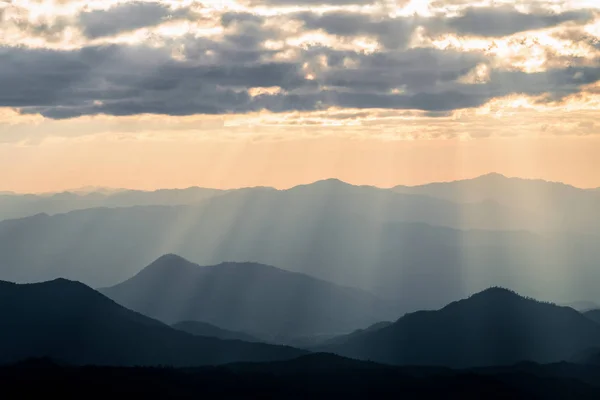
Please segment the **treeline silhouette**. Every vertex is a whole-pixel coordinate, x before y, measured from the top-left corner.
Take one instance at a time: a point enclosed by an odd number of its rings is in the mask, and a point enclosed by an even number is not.
[[[149,368],[73,367],[59,365],[50,360],[33,360],[12,366],[0,368],[3,396],[25,398],[58,396],[65,397],[80,396],[91,393],[95,396],[128,396],[156,398],[213,398],[349,398],[398,397],[404,399],[426,399],[430,398],[461,399],[600,399],[600,368],[566,364],[546,365],[527,364],[503,368],[456,371],[440,368],[393,367],[345,359],[327,354],[315,354],[290,361],[260,364],[239,364],[191,369]]]

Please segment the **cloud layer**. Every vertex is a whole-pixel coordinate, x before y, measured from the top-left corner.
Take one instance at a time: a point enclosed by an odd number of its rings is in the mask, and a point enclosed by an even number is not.
[[[271,112],[320,111],[331,109],[373,109],[416,110],[432,115],[480,107],[493,100],[513,95],[534,96],[538,102],[556,102],[575,94],[583,94],[600,79],[597,10],[588,7],[555,9],[543,4],[526,9],[517,3],[483,7],[473,2],[431,2],[428,12],[414,13],[415,2],[397,2],[400,6],[390,7],[391,1],[368,5],[350,0],[263,0],[246,2],[199,3],[144,2],[98,3],[56,2],[54,15],[44,17],[32,2],[28,8],[11,3],[0,10],[0,19],[9,34],[0,53],[0,107],[16,108],[21,114],[40,114],[53,120],[100,114],[119,116],[146,114],[187,115],[241,114],[266,110]]]

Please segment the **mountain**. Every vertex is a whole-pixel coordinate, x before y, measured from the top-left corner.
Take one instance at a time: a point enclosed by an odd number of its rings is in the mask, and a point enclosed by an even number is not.
[[[596,310],[591,310],[584,312],[584,315],[588,318],[600,324],[600,309],[594,309]]]
[[[248,332],[270,340],[287,339],[295,336],[314,335],[326,333],[343,333],[395,314],[394,310],[385,302],[368,293],[355,289],[339,286],[301,274],[285,271],[274,267],[253,263],[223,263],[215,266],[201,267],[175,255],[166,255],[158,259],[131,279],[110,288],[101,289],[102,293],[128,308],[168,323],[186,320],[204,321],[229,330]]]
[[[212,338],[198,337],[176,330],[159,322],[122,307],[106,297],[81,283],[60,279],[49,282],[22,285],[0,281],[0,365],[30,358],[46,357],[74,364],[115,365],[121,366],[154,365],[189,366],[217,364],[239,361],[269,361],[296,357],[305,353],[293,348],[237,341],[226,341]]]
[[[492,288],[460,301],[452,303],[440,310],[419,312],[406,315],[390,326],[360,336],[338,345],[326,346],[315,350],[330,352],[349,357],[385,363],[403,365],[434,365],[463,368],[479,366],[508,365],[523,361],[550,363],[569,359],[579,352],[600,345],[600,326],[573,309],[540,302],[520,296],[506,289]]]
[[[406,194],[425,195],[458,203],[473,204],[487,202],[493,202],[502,206],[521,209],[544,217],[546,227],[578,229],[588,225],[588,232],[595,231],[587,222],[593,215],[595,219],[600,217],[600,197],[588,190],[578,188],[562,183],[528,179],[510,178],[500,174],[494,173],[471,179],[451,182],[433,183],[415,187],[400,186],[394,187],[393,191]]]
[[[119,189],[110,189],[89,187],[65,192],[45,194],[17,194],[0,192],[0,220],[21,218],[43,213],[50,214],[55,214],[91,208],[106,207],[125,207],[149,205],[180,205],[197,203],[208,198],[228,192],[223,190],[194,187],[186,189],[167,189],[152,191],[146,191]]]
[[[387,321],[383,321],[374,324],[364,329],[358,329],[354,331],[349,334],[344,335],[340,335],[329,339],[315,345],[307,348],[317,348],[325,346],[339,345],[353,340],[388,327],[394,323]]]
[[[83,195],[95,193],[106,195],[110,195],[122,192],[131,191],[124,188],[117,188],[97,186],[84,186],[76,188],[67,190],[65,192]],[[144,191],[136,191],[142,193]],[[55,192],[50,194],[56,194]]]
[[[582,312],[586,312],[592,310],[594,310],[600,308],[596,303],[588,301],[577,301],[575,302],[574,302],[563,304],[565,306],[570,307],[578,311]]]
[[[226,340],[238,340],[248,342],[261,342],[261,340],[251,335],[241,332],[236,332],[223,329],[208,323],[196,321],[183,321],[172,325],[172,328],[197,336],[211,337]]]
[[[556,230],[544,230],[544,218],[495,204],[461,204],[419,195],[393,193],[389,190],[348,185],[338,181],[323,181],[282,191],[257,188],[229,192],[192,205],[89,209],[51,216],[43,214],[21,219],[0,222],[0,279],[21,282],[43,281],[61,277],[83,282],[93,287],[107,287],[126,280],[163,254],[175,253],[202,265],[213,265],[228,261],[251,261],[309,275],[345,286],[357,287],[397,302],[398,315],[420,309],[434,309],[492,285],[501,285],[539,297],[551,292],[560,303],[583,298],[600,303],[600,295],[595,284],[600,278],[596,262],[600,257],[597,235],[575,232],[567,224]],[[597,225],[591,215],[582,230]],[[543,279],[549,272],[560,279]]]

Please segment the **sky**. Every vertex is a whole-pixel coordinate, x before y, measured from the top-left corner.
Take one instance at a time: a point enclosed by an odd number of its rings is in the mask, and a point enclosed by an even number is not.
[[[600,3],[596,0],[385,0],[369,2],[357,0],[225,0],[219,1],[11,0],[0,3],[0,191],[45,192],[85,186],[123,187],[141,189],[199,186],[226,188],[263,185],[282,188],[326,178],[339,178],[351,183],[387,186],[469,178],[491,172],[570,183],[583,188],[600,187],[600,122],[596,122],[600,103]]]

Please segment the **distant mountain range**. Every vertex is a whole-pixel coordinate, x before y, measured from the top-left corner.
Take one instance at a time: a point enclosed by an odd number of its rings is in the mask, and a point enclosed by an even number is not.
[[[192,366],[221,364],[239,361],[269,361],[292,358],[305,354],[303,351],[287,347],[237,341],[228,341],[211,338],[194,336],[172,328],[152,319],[124,308],[92,289],[80,283],[60,279],[43,283],[21,285],[0,281],[0,365],[27,359],[45,357],[75,365],[114,365],[125,366],[148,365]]]
[[[464,368],[480,366],[509,365],[524,361],[548,363],[570,360],[577,354],[600,345],[600,325],[572,309],[522,297],[506,289],[492,288],[463,300],[452,303],[438,311],[422,311],[406,315],[393,324],[332,345],[320,347],[315,350],[330,352],[349,357],[396,365],[426,365]]]
[[[571,218],[578,219],[584,217],[584,213],[597,206],[600,199],[596,196],[590,196],[589,191],[562,183],[531,179],[511,178],[497,173],[493,173],[472,179],[450,182],[433,183],[419,186],[398,186],[392,189],[399,193],[424,195],[459,203],[478,203],[490,201],[509,207],[513,207],[543,214],[547,217],[561,218],[556,213],[562,213],[568,210],[567,215]]]
[[[104,207],[112,208],[151,205],[177,205],[194,204],[211,197],[228,192],[223,190],[193,187],[186,189],[170,189],[151,191],[144,191],[120,189],[88,188],[75,189],[67,192],[44,194],[30,194],[0,193],[0,220],[20,218],[31,216],[42,213],[51,214],[56,214],[85,209]]]
[[[600,201],[592,192],[558,184],[514,179],[491,175],[468,181],[432,185],[447,189],[447,195],[432,193],[429,188],[426,194],[397,193],[393,190],[350,185],[332,179],[281,191],[265,188],[252,188],[213,195],[192,205],[139,205],[134,207],[90,209],[52,216],[42,215],[0,222],[0,279],[21,282],[34,282],[63,277],[84,282],[93,287],[107,287],[126,280],[163,254],[175,253],[202,265],[251,261],[309,275],[341,285],[359,288],[396,302],[399,315],[409,311],[438,308],[452,300],[494,285],[502,285],[541,299],[551,292],[561,303],[583,298],[600,303],[595,283],[600,281],[596,260],[600,259],[599,235]],[[481,202],[457,198],[458,189],[467,184],[482,188],[499,186],[512,194],[503,197],[493,191]],[[549,270],[556,279],[546,279]],[[535,210],[527,209],[526,204],[535,205]],[[539,202],[524,201],[531,198]]]
[[[345,333],[366,325],[397,315],[391,305],[366,292],[336,285],[304,275],[290,272],[269,266],[252,263],[226,263],[209,267],[202,267],[175,255],[168,255],[160,258],[132,278],[118,285],[100,290],[105,295],[128,308],[168,323],[180,321],[202,321],[230,330],[253,333],[270,341],[285,340],[298,336]]]
[[[0,219],[19,218],[45,213],[50,215],[78,210],[103,207],[164,206],[192,205],[224,194],[243,193],[300,194],[313,196],[304,200],[319,200],[332,201],[337,197],[350,195],[362,196],[356,199],[345,197],[345,201],[351,208],[359,202],[366,206],[375,203],[388,208],[386,214],[395,205],[410,206],[406,203],[394,204],[400,198],[389,195],[393,193],[420,196],[429,198],[429,206],[438,205],[448,208],[449,204],[432,202],[432,198],[470,207],[461,210],[460,220],[447,213],[457,211],[450,209],[432,215],[440,220],[428,221],[427,214],[417,215],[415,221],[458,228],[485,229],[570,230],[599,232],[586,218],[592,213],[597,215],[600,199],[592,190],[580,189],[566,184],[536,180],[507,177],[493,173],[472,179],[459,181],[434,183],[418,186],[399,186],[389,189],[382,189],[370,186],[354,186],[335,179],[324,180],[279,191],[272,188],[261,187],[227,190],[193,187],[185,189],[164,189],[153,191],[145,191],[121,189],[85,188],[59,193],[37,195],[29,194],[0,193]],[[371,199],[363,197],[370,192]]]

